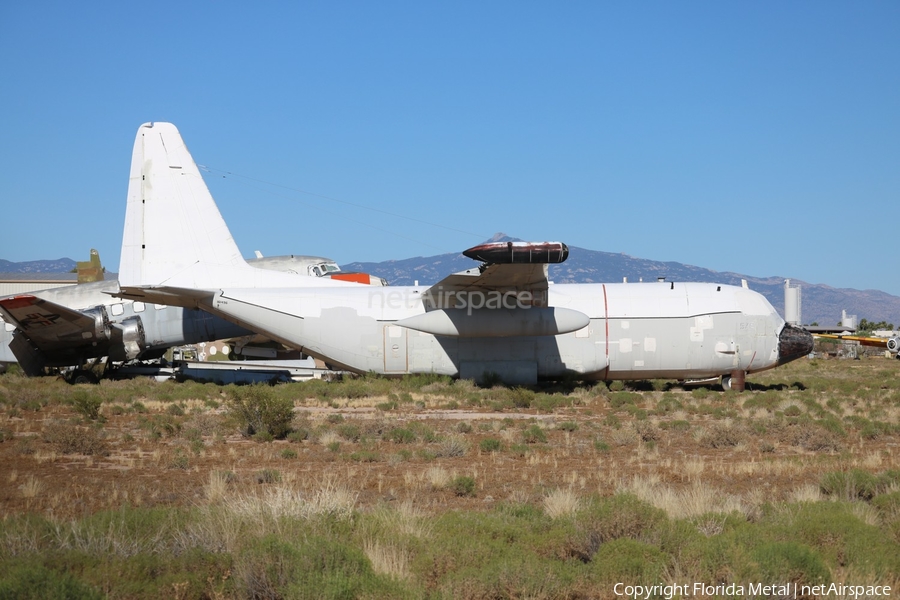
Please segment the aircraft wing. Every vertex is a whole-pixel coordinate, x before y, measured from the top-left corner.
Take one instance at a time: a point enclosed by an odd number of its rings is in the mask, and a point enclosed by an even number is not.
[[[437,294],[443,292],[458,291],[487,290],[508,291],[529,290],[542,291],[548,289],[548,266],[544,264],[493,264],[482,267],[470,269],[447,276],[429,289],[428,293]]]
[[[45,351],[93,342],[99,324],[102,329],[107,316],[100,311],[77,311],[55,303],[30,295],[21,295],[0,299],[0,312],[6,321],[13,324],[38,348]]]
[[[817,338],[856,342],[863,346],[882,347],[887,349],[894,354],[900,351],[900,338],[896,337],[877,337],[852,335],[836,334],[814,333],[813,336]]]
[[[559,335],[582,329],[589,324],[588,316],[578,311],[548,306],[548,263],[565,261],[569,252],[564,243],[546,243],[505,242],[484,244],[467,250],[464,255],[485,262],[481,266],[448,276],[427,290],[423,296],[426,313],[396,321],[396,325],[436,335],[455,337],[502,337]]]
[[[545,297],[548,286],[548,263],[562,263],[568,256],[568,249],[566,245],[558,242],[501,242],[483,244],[466,250],[463,254],[470,258],[483,261],[482,266],[450,275],[431,287],[426,293],[426,301],[430,298],[443,307],[447,307],[447,301],[462,296],[459,292],[497,292],[504,294],[511,292],[530,292],[535,298]]]

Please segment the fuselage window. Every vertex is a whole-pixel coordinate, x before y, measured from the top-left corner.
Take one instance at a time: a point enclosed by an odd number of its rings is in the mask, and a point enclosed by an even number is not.
[[[160,304],[154,304],[154,308],[157,310],[162,310],[168,307],[166,306],[168,305]]]
[[[133,304],[133,310],[135,313],[142,312],[145,310],[145,304],[142,302],[135,301]]]
[[[122,303],[111,304],[110,311],[113,316],[118,316],[124,314],[124,307]]]

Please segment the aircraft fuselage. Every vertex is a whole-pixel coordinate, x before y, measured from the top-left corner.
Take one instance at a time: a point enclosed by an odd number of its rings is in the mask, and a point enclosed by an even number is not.
[[[337,366],[354,371],[385,374],[430,373],[479,378],[485,372],[512,374],[508,379],[525,381],[574,374],[587,379],[677,378],[682,379],[714,377],[735,371],[758,372],[795,358],[779,352],[779,337],[786,323],[762,295],[744,288],[717,284],[660,282],[656,283],[550,285],[547,305],[551,307],[569,309],[588,315],[588,325],[566,334],[533,336],[459,336],[437,335],[397,325],[402,320],[426,313],[423,297],[428,287],[390,287],[378,289],[315,288],[302,290],[226,289],[215,294],[206,309],[247,328],[261,332]],[[463,312],[488,311],[499,318],[504,311],[521,324],[529,319],[529,308],[504,306],[502,300],[493,308],[453,307]]]

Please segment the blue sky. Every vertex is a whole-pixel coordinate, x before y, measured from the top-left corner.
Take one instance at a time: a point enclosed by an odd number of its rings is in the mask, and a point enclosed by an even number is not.
[[[83,261],[94,246],[107,266],[117,269],[131,149],[138,124],[164,120],[177,124],[197,162],[210,168],[207,181],[244,255],[320,254],[345,264],[460,251],[500,231],[530,240],[560,240],[575,246],[758,276],[783,276],[840,287],[883,290],[900,296],[900,3],[894,2],[384,2],[160,2],[0,3],[0,120],[1,258],[18,261],[67,257]]]

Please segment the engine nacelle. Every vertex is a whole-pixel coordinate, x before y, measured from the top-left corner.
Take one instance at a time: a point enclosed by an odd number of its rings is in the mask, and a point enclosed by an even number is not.
[[[125,319],[121,322],[123,346],[125,350],[125,355],[128,360],[136,358],[147,348],[145,333],[142,322],[139,316],[133,316]]]
[[[106,309],[102,304],[79,312],[95,321],[89,332],[86,330],[82,332],[81,337],[87,340],[93,340],[94,343],[107,341],[111,338],[110,324]]]
[[[900,337],[895,336],[888,339],[886,345],[887,349],[892,353],[896,353],[900,352]]]

